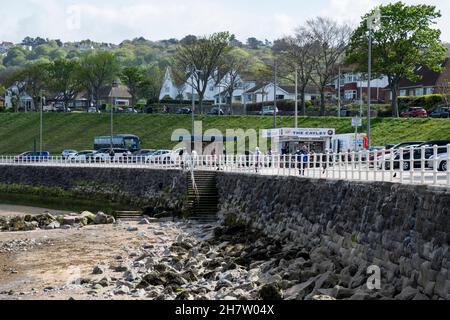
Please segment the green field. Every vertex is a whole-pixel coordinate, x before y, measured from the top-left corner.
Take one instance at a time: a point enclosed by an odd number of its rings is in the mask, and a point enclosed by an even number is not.
[[[44,149],[49,151],[54,155],[59,155],[62,150],[67,148],[79,150],[92,149],[94,137],[100,135],[109,135],[109,114],[67,114],[45,113],[44,118]],[[191,117],[180,115],[132,115],[120,114],[114,116],[114,133],[135,134],[142,138],[144,148],[170,148],[176,144],[171,141],[171,134],[176,129],[191,129]],[[384,145],[409,140],[450,139],[450,119],[401,119],[379,118],[372,121],[373,145]],[[2,113],[0,117],[0,155],[12,155],[33,149],[34,141],[39,145],[39,114],[35,113],[22,114]],[[273,127],[273,118],[256,116],[236,116],[226,117],[205,116],[195,119],[203,121],[203,129],[217,129],[225,133],[227,129],[263,129]],[[307,128],[336,128],[338,133],[348,133],[353,132],[350,118],[300,118],[300,127]],[[294,127],[294,117],[279,117],[278,127]]]

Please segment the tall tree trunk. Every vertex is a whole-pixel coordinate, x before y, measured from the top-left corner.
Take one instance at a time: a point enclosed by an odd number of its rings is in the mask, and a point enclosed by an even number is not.
[[[301,106],[302,110],[301,111],[303,116],[307,115],[306,114],[306,103],[305,99],[306,95],[305,92],[306,94],[306,88],[307,87],[303,86],[301,88]]]
[[[392,86],[392,102],[391,106],[392,110],[392,116],[398,118],[399,116],[398,97],[399,88],[397,83],[394,83]]]
[[[325,95],[324,90],[325,89],[321,88],[320,93],[320,114],[321,116],[325,116]]]

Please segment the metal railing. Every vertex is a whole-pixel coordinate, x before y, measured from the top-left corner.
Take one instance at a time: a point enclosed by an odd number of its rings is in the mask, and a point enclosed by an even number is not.
[[[174,170],[209,170],[249,174],[291,176],[325,179],[363,181],[377,181],[410,184],[421,184],[450,187],[450,145],[392,150],[331,153],[314,153],[294,155],[236,155],[180,157],[162,159],[147,157],[133,157],[69,160],[61,157],[39,158],[26,158],[6,156],[0,156],[0,165],[52,166],[75,167],[101,167],[140,168]]]

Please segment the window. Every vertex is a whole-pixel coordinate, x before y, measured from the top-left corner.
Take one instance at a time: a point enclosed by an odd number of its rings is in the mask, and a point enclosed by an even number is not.
[[[429,95],[433,94],[434,92],[434,88],[426,88],[426,94]]]
[[[418,96],[422,96],[424,91],[423,88],[418,88],[415,90],[415,94],[413,95]]]
[[[165,88],[165,92],[168,93],[170,92],[170,86],[166,86]]]
[[[235,96],[234,99],[235,101],[240,102],[242,99],[242,97],[240,96]]]
[[[213,92],[214,90],[214,86],[210,86],[209,89],[209,91]]]
[[[400,96],[404,96],[403,97],[407,95],[407,91],[405,90],[400,90]]]
[[[285,96],[283,95],[277,95],[276,98],[278,100],[284,100],[285,98]]]
[[[357,91],[355,90],[347,90],[344,95],[346,100],[353,100],[357,98]]]

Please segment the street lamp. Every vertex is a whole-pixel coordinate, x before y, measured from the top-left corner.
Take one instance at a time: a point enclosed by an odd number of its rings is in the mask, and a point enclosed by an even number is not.
[[[191,87],[192,93],[191,91],[192,97],[192,114],[191,112],[192,118],[192,132],[191,130],[192,137],[191,146],[192,150],[194,150],[195,134],[194,135],[195,123],[195,105],[194,86],[194,74],[198,74],[202,72],[203,71],[199,70],[194,66],[192,66],[190,71],[191,75]]]
[[[367,129],[368,147],[371,148],[371,92],[372,60],[372,44],[373,28],[383,17],[379,8],[377,8],[374,15],[373,15],[368,18],[367,25],[369,32],[369,36],[368,59],[368,110],[367,125]]]
[[[43,150],[43,92],[41,89],[40,94],[40,151],[42,154]]]
[[[277,59],[275,56],[274,63],[274,129],[278,128],[277,127],[277,66]]]

